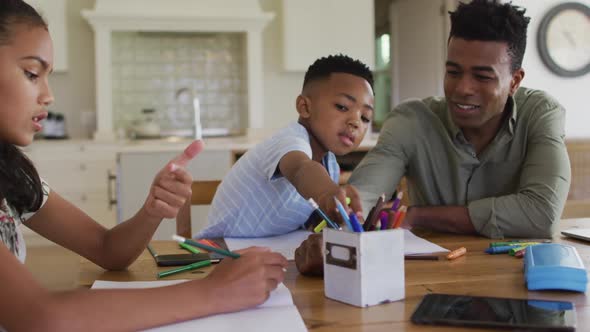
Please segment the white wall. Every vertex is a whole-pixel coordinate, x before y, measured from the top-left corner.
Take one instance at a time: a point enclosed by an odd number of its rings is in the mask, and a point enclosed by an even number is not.
[[[543,63],[539,55],[536,42],[538,28],[544,14],[554,6],[565,1],[553,0],[513,0],[514,4],[521,6],[527,9],[526,16],[532,17],[529,25],[527,43],[527,49],[524,60],[523,65],[525,72],[524,86],[541,89],[546,91],[557,99],[566,108],[566,136],[569,138],[590,137],[590,129],[587,128],[590,121],[590,109],[588,101],[588,93],[590,90],[590,73],[578,78],[563,78],[552,73]],[[577,0],[580,2],[590,6],[590,0]]]
[[[277,129],[284,126],[298,117],[295,108],[295,99],[301,91],[304,76],[304,72],[286,72],[283,68],[283,45],[282,22],[283,18],[282,13],[282,1],[278,0],[260,0],[260,4],[263,11],[275,13],[275,18],[268,24],[263,33],[263,61],[264,107],[264,119],[265,127]]]
[[[66,0],[66,11],[65,15],[66,21],[67,51],[68,55],[67,64],[68,69],[64,72],[55,72],[50,77],[50,84],[56,101],[48,109],[65,114],[66,119],[67,131],[70,137],[79,138],[88,138],[94,130],[95,91],[94,54],[94,33],[86,21],[81,17],[80,10],[93,8],[95,0]]]
[[[445,23],[448,19],[448,14],[440,8],[446,3],[442,0],[394,0],[390,8],[392,51],[391,57],[392,61],[392,88],[391,101],[394,106],[409,98],[424,98],[430,96],[443,94],[444,62],[446,58],[446,40],[448,35]]]

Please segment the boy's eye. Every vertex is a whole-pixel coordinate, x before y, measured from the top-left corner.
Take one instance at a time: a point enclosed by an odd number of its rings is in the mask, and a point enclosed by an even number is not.
[[[346,111],[349,109],[345,106],[340,104],[335,104],[335,106],[338,110],[342,111]]]
[[[447,70],[447,74],[451,76],[458,76],[459,74],[459,72],[455,70]]]
[[[30,80],[33,81],[37,79],[38,77],[38,75],[32,72],[25,70],[24,72],[26,77]]]
[[[362,116],[361,119],[364,123],[369,123],[370,121],[370,119],[368,117],[364,116]]]

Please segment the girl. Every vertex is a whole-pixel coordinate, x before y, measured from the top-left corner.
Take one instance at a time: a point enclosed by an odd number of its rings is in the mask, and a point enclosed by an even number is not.
[[[283,279],[287,262],[283,256],[260,248],[247,249],[239,260],[225,259],[207,278],[162,288],[125,290],[79,290],[56,293],[50,292],[37,283],[22,263],[25,257],[25,247],[19,227],[23,224],[43,236],[83,256],[106,269],[123,269],[130,265],[144,249],[163,218],[173,218],[190,194],[191,176],[183,167],[203,149],[202,141],[195,141],[179,156],[171,161],[156,175],[145,203],[134,217],[108,230],[57,194],[40,178],[32,164],[18,148],[32,143],[33,135],[42,129],[41,121],[47,116],[46,107],[54,100],[47,81],[53,65],[52,42],[45,22],[34,9],[21,0],[1,0],[0,5],[0,265],[0,330],[87,331],[94,330],[109,331],[136,330],[212,314],[239,310],[262,303]]]

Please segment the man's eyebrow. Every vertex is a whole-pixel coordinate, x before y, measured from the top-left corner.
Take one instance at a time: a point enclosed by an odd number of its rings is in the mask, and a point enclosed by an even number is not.
[[[490,66],[474,66],[470,68],[474,71],[494,72],[495,72],[493,68]],[[449,66],[458,68],[462,68],[460,65],[454,62],[450,61],[446,61],[446,66]]]
[[[492,67],[488,66],[475,66],[471,69],[475,71],[479,71],[492,72],[493,74],[494,70]]]
[[[338,95],[344,96],[345,97],[351,101],[356,103],[357,101],[357,99],[351,95],[350,95],[346,93],[339,93]],[[364,107],[371,109],[369,110],[374,110],[374,108],[373,106],[368,104],[364,104]]]
[[[36,56],[24,56],[26,57],[22,57],[21,60],[34,60],[39,62],[43,68],[43,69],[47,70],[49,67],[49,63],[40,57]]]

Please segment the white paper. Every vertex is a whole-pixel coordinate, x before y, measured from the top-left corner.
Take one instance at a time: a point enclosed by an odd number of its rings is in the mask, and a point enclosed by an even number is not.
[[[144,331],[159,332],[176,331],[213,331],[217,332],[230,331],[251,331],[270,332],[279,331],[294,332],[307,331],[304,323],[296,307],[293,303],[290,292],[284,284],[280,284],[270,295],[266,302],[255,308],[233,313],[221,314],[168,325],[150,329]],[[115,282],[96,280],[91,288],[94,289],[120,289],[160,287],[167,286],[187,281],[188,280]]]
[[[287,234],[274,237],[256,238],[226,238],[224,239],[230,251],[243,249],[252,246],[258,246],[269,247],[274,251],[283,254],[289,260],[294,260],[294,254],[295,250],[312,232],[302,230],[298,230]],[[408,230],[404,230],[404,255],[423,254],[428,254],[440,252],[448,252],[449,250],[417,236]]]
[[[421,254],[427,254],[441,252],[448,252],[449,250],[431,242],[417,236],[408,230],[404,230],[404,255]]]
[[[280,253],[289,260],[294,260],[295,254],[295,250],[309,235],[314,233],[304,230],[299,230],[286,234],[272,237],[256,238],[226,238],[224,239],[227,246],[230,251],[240,250],[252,246],[270,247],[273,251]]]
[[[222,314],[185,322],[155,328],[143,331],[156,332],[193,332],[198,331],[233,332],[237,331],[250,332],[298,332],[307,330],[295,305],[288,307],[275,307],[259,309],[255,309],[227,314]]]

